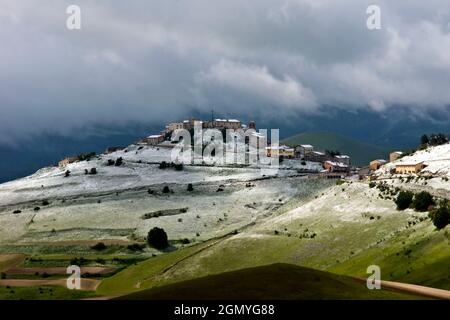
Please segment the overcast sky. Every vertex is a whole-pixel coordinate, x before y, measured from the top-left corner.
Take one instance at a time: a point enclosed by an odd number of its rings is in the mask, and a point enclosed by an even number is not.
[[[209,112],[212,108],[226,116],[237,117],[255,114],[275,118],[319,114],[324,111],[324,106],[349,110],[365,109],[388,114],[400,108],[411,110],[411,117],[428,117],[430,112],[438,110],[448,115],[450,103],[450,0],[385,0],[381,1],[349,0],[201,0],[101,1],[0,0],[0,144],[11,144],[19,138],[46,131],[54,131],[69,134],[81,126],[98,122],[109,124],[137,121],[150,122],[177,120],[193,111]],[[76,3],[81,9],[82,30],[67,30],[66,25],[66,7]],[[366,9],[370,3],[381,7],[381,30],[368,30]]]

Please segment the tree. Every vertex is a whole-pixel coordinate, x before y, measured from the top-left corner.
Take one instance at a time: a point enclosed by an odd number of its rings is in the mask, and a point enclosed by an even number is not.
[[[170,191],[169,187],[168,186],[164,186],[163,190],[161,191],[164,193],[169,193]]]
[[[160,169],[165,169],[167,167],[167,163],[164,161],[162,161],[159,166]]]
[[[168,242],[168,238],[166,233],[163,228],[154,227],[154,228],[150,230],[147,237],[147,241],[149,245],[159,250],[166,248],[169,244]]]
[[[437,229],[441,229],[445,227],[449,224],[450,224],[450,207],[448,203],[449,202],[442,202],[439,208],[432,210],[429,214],[429,216],[436,227]]]
[[[115,166],[121,166],[123,163],[123,159],[124,158],[121,157],[117,158],[115,162]]]
[[[449,141],[447,136],[446,135],[442,133],[437,133],[439,134],[431,134],[429,138],[429,145],[434,146],[441,145],[446,143]]]
[[[100,250],[105,250],[107,248],[105,244],[102,242],[100,242],[96,244],[91,247],[93,250],[102,251]]]
[[[421,144],[424,145],[428,144],[429,143],[429,139],[427,135],[425,134],[421,136]]]
[[[421,193],[416,194],[413,201],[412,206],[416,211],[427,211],[430,206],[435,204],[433,198],[430,193],[429,193],[425,191],[419,192]]]
[[[395,201],[395,202],[397,206],[397,210],[404,210],[410,207],[410,206],[413,201],[413,193],[408,191],[401,191],[397,197]]]
[[[189,183],[187,188],[187,192],[188,191],[190,192],[194,190],[193,187],[192,183]]]
[[[91,168],[90,170],[90,174],[94,175],[98,173],[97,172],[96,168]]]

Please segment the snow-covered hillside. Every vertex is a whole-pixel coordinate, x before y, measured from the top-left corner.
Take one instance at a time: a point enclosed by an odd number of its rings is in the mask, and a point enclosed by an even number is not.
[[[442,145],[428,148],[403,157],[393,162],[387,163],[374,173],[378,178],[387,182],[396,187],[409,190],[414,192],[427,191],[437,197],[450,199],[450,143]],[[395,169],[397,164],[415,164],[423,162],[426,167],[418,174],[392,174],[390,170]]]
[[[396,164],[409,163],[407,164],[424,162],[426,166],[422,171],[422,173],[430,173],[434,175],[443,176],[450,176],[450,143],[438,146],[430,147],[424,150],[418,151],[409,156],[405,156],[396,161],[387,164],[381,167],[375,174],[385,175],[389,173],[391,169],[395,168]]]
[[[132,145],[126,149],[109,154],[103,154],[86,161],[69,164],[65,167],[49,167],[41,169],[31,176],[5,183],[0,185],[0,207],[14,204],[51,198],[58,198],[83,195],[92,195],[151,186],[166,184],[181,184],[238,180],[243,181],[257,179],[266,176],[271,175],[271,171],[254,167],[218,166],[184,166],[183,170],[178,171],[173,168],[165,169],[159,169],[159,165],[162,161],[171,162],[171,149]],[[286,161],[281,164],[280,169],[275,175],[280,176],[290,176],[298,174],[297,169],[317,171],[323,169],[319,163],[307,162],[304,166],[298,161]],[[124,158],[122,166],[107,165],[108,160],[115,160],[120,157]],[[96,168],[96,174],[87,174],[92,168]],[[67,178],[65,174],[68,169],[70,174]]]
[[[24,245],[37,242],[80,241],[94,241],[99,239],[127,241],[137,238],[142,239],[153,226],[163,227],[170,235],[171,239],[187,239],[205,240],[232,232],[254,222],[265,215],[272,214],[292,199],[302,199],[327,186],[331,182],[308,178],[300,174],[298,169],[319,170],[322,166],[317,163],[306,163],[302,165],[300,161],[284,161],[277,172],[265,170],[256,167],[185,165],[180,171],[173,167],[159,168],[162,161],[171,162],[171,149],[132,145],[125,150],[100,155],[87,160],[69,164],[64,167],[52,167],[44,168],[30,176],[0,185],[0,241]],[[119,167],[111,163],[121,157],[123,161]],[[96,168],[96,174],[90,174],[92,168]],[[170,188],[167,193],[163,190],[166,186]],[[188,191],[188,184],[194,187]]]

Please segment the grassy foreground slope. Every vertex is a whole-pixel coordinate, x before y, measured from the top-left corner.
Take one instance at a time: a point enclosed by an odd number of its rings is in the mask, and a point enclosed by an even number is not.
[[[141,291],[117,298],[138,300],[142,299],[159,300],[169,299],[182,300],[190,299],[194,300],[243,299],[262,299],[272,300],[276,299],[293,300],[320,299],[417,299],[421,297],[384,289],[380,290],[368,290],[364,282],[348,277],[287,264],[275,264],[264,266],[234,271],[205,277]]]
[[[444,289],[450,289],[450,249],[449,228],[437,232],[425,213],[418,213],[411,210],[397,211],[392,200],[380,199],[378,190],[363,183],[347,183],[327,189],[321,196],[286,212],[281,212],[238,234],[223,239],[194,246],[150,259],[132,266],[104,281],[99,288],[98,293],[104,295],[123,294],[216,274],[277,263],[284,263],[330,271],[355,277],[366,277],[367,267],[374,264],[381,266],[382,280],[401,281],[421,285],[426,285]]]
[[[311,144],[318,150],[339,150],[341,153],[349,155],[354,165],[363,166],[368,164],[371,160],[379,158],[386,158],[390,150],[374,145],[363,142],[334,133],[324,132],[318,132],[316,133],[303,133],[292,136],[281,141],[282,143],[293,146],[300,144]]]

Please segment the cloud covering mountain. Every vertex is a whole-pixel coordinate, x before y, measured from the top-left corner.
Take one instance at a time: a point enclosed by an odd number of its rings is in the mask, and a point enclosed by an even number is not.
[[[367,8],[374,1],[348,0],[275,0],[221,1],[199,0],[108,1],[29,1],[3,0],[0,6],[0,113],[0,145],[13,144],[18,139],[42,132],[72,133],[79,127],[97,123],[110,124],[129,121],[155,122],[178,119],[192,112],[207,112],[212,108],[226,114],[280,119],[295,116],[318,116],[331,108],[392,114],[401,109],[402,116],[450,122],[450,2],[437,0],[375,1],[381,8],[382,30],[368,30],[366,26]],[[66,29],[66,7],[75,3],[81,7],[82,30]],[[441,117],[437,120],[432,116],[436,111]]]

